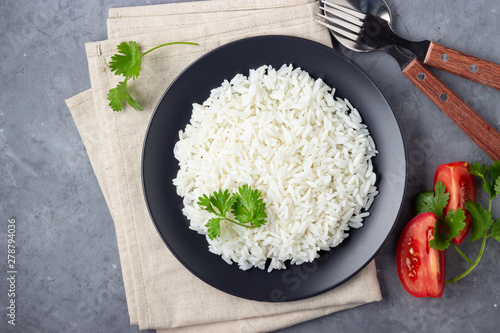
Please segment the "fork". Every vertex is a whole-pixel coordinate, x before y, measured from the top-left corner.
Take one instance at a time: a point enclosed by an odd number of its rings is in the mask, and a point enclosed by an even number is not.
[[[407,41],[397,36],[389,27],[387,21],[368,14],[358,12],[354,10],[330,3],[328,1],[322,0],[323,10],[327,15],[319,14],[327,23],[317,20],[315,21],[329,28],[333,35],[345,46],[355,51],[362,52],[379,50],[390,54],[398,63],[404,75],[415,85],[454,122],[463,131],[484,151],[495,161],[500,160],[500,134],[477,113],[440,80],[414,56],[410,56],[402,52],[395,44],[400,45],[411,50],[412,46],[407,44],[414,42]],[[421,46],[425,47],[425,42],[419,42]]]
[[[348,43],[351,48],[360,48],[360,44],[377,49],[391,45],[396,45],[410,51],[423,63],[495,89],[500,90],[500,65],[489,61],[484,60],[427,40],[416,42],[410,41],[400,37],[393,31],[389,22],[381,17],[356,11],[331,2],[327,0],[321,0],[322,8],[326,15],[318,15],[329,22],[328,26],[339,38],[344,38],[343,43]],[[359,51],[369,51],[363,48]]]

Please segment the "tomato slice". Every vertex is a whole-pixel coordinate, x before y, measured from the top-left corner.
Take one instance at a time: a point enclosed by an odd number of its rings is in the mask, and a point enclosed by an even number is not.
[[[429,242],[433,237],[435,225],[437,217],[434,213],[423,213],[418,215],[407,224],[402,233],[399,239],[397,249],[397,268],[399,278],[405,290],[414,297],[441,297],[443,293],[445,284],[445,251],[436,250],[429,247]]]
[[[470,199],[474,202],[476,202],[476,185],[474,176],[470,174],[470,167],[468,163],[463,161],[446,164],[441,164],[436,170],[434,178],[434,184],[441,181],[446,188],[446,192],[450,194],[448,204],[444,210],[443,215],[444,217],[449,211],[461,208],[463,211],[465,203]],[[461,244],[466,237],[471,227],[472,218],[468,211],[465,210],[466,220],[465,219],[466,227],[452,240],[456,245]]]

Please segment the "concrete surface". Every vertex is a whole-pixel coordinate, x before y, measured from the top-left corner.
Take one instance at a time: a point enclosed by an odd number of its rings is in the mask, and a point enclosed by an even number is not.
[[[26,1],[2,0],[0,4],[0,203],[0,332],[137,332],[137,327],[130,327],[113,223],[77,130],[63,100],[90,87],[83,43],[105,39],[108,7],[161,3],[162,1],[134,1],[60,0]],[[470,332],[495,332],[500,324],[500,244],[489,238],[484,257],[474,272],[466,278],[447,287],[442,299],[416,299],[406,293],[399,282],[395,267],[396,241],[403,227],[414,216],[413,201],[416,194],[429,189],[435,169],[439,164],[460,160],[487,163],[492,161],[402,75],[395,61],[383,53],[357,54],[335,47],[359,63],[387,95],[399,119],[408,150],[409,179],[406,203],[393,235],[376,258],[379,278],[384,300],[287,328],[283,332]],[[467,0],[417,1],[389,0],[393,14],[393,25],[399,34],[414,40],[429,39],[500,64],[500,2],[496,0],[472,1]],[[437,75],[496,128],[500,129],[500,92],[436,70]],[[7,248],[9,224],[15,224],[16,266],[16,327],[8,324],[9,289]],[[468,266],[450,249],[447,258],[448,277],[459,274]],[[461,248],[474,258],[480,244],[469,242]],[[500,217],[500,200],[494,202],[494,216]]]

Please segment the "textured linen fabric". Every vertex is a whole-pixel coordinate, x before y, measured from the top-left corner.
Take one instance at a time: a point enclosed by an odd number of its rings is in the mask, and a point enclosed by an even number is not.
[[[109,40],[87,43],[85,47],[88,60],[91,88],[65,101],[76,124],[114,221],[126,295],[131,324],[138,325],[142,329],[156,329],[160,332],[259,332],[273,330],[381,299],[374,260],[354,277],[337,288],[318,296],[296,302],[274,303],[256,302],[235,297],[215,289],[198,279],[180,264],[164,245],[149,216],[142,192],[141,175],[141,158],[143,141],[152,112],[167,87],[180,72],[195,60],[210,50],[232,41],[251,36],[274,34],[303,37],[331,46],[330,33],[312,20],[319,6],[313,1],[214,0],[208,1],[110,9],[108,27]],[[174,45],[159,49],[143,58],[140,78],[128,83],[131,94],[145,109],[139,113],[127,106],[122,113],[113,112],[108,105],[107,92],[121,80],[109,70],[109,62],[119,42],[129,40],[137,41],[143,51],[160,44],[175,41],[199,42],[200,46]]]

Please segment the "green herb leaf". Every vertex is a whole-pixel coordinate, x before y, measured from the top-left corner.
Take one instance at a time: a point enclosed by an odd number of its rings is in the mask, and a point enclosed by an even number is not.
[[[445,219],[445,223],[447,227],[447,233],[448,237],[447,238],[449,242],[454,238],[459,235],[460,231],[466,227],[466,223],[464,222],[466,218],[465,212],[459,207],[456,212],[452,210],[446,214]]]
[[[445,187],[441,182],[435,183],[434,194],[432,195],[427,192],[423,193],[422,197],[420,197],[420,202],[417,202],[419,215],[421,213],[429,212],[433,213],[437,216],[439,220],[443,221],[443,212],[448,203],[449,197],[449,193],[445,193]]]
[[[125,99],[134,109],[139,110],[143,110],[142,106],[131,97],[128,92],[127,87],[127,78],[123,81],[118,83],[116,87],[109,90],[107,97],[108,101],[110,101],[109,106],[115,111],[121,111],[123,108],[123,100]]]
[[[491,208],[492,199],[500,194],[500,161],[496,161],[488,168],[484,165],[478,163],[470,164],[470,173],[484,180],[484,190],[490,195],[488,208],[486,211],[480,203],[475,203],[469,199],[465,204],[464,207],[470,214],[472,218],[471,233],[471,242],[481,238],[482,238],[481,248],[477,257],[466,271],[452,279],[446,281],[446,284],[452,283],[465,277],[476,267],[483,255],[486,244],[486,241],[489,236],[493,236],[493,238],[500,242],[500,218],[495,222],[492,217]],[[461,255],[470,263],[472,262],[459,250],[457,246],[454,246]],[[491,184],[488,180],[488,170],[492,181]],[[491,232],[489,235],[488,233],[491,227]]]
[[[429,247],[439,250],[444,250],[448,248],[450,244],[448,239],[447,238],[443,233],[439,231],[443,227],[441,226],[442,222],[440,220],[436,220],[436,224],[434,230],[433,238],[429,242]]]
[[[470,164],[470,173],[481,178],[485,179],[487,176],[487,169],[486,165],[475,162],[477,163]]]
[[[117,86],[114,88],[110,89],[110,90],[107,95],[107,99],[110,101],[109,106],[115,111],[121,111],[123,107],[123,100],[126,93],[127,85],[127,81],[125,80],[126,81],[119,82]]]
[[[226,216],[226,213],[230,211],[233,204],[235,200],[229,193],[227,189],[223,192],[221,188],[219,191],[214,192],[210,198],[211,205],[218,209],[220,215],[224,217]]]
[[[207,227],[208,233],[208,237],[212,240],[216,238],[220,237],[220,232],[221,234],[220,227],[220,222],[224,219],[220,217],[216,217],[218,218],[211,218],[207,224],[205,226]]]
[[[236,219],[245,224],[249,224],[253,227],[257,227],[262,225],[266,223],[267,215],[265,211],[265,204],[260,197],[261,193],[257,190],[253,190],[247,185],[243,185],[234,196],[236,200],[232,208],[232,212]]]
[[[198,45],[197,43],[185,42],[175,42],[163,44],[155,47],[141,54],[138,44],[134,40],[129,42],[122,42],[117,46],[118,54],[113,55],[109,64],[111,71],[118,75],[122,75],[126,78],[115,88],[110,89],[107,99],[110,100],[110,104],[109,104],[114,111],[121,111],[123,108],[123,99],[125,99],[128,104],[136,110],[143,110],[142,106],[131,97],[127,91],[127,82],[130,78],[134,80],[139,76],[141,68],[141,60],[144,55],[159,48],[169,45],[176,44]]]
[[[491,212],[489,210],[485,210],[480,203],[475,203],[471,201],[473,200],[468,200],[465,204],[465,209],[467,209],[471,215],[472,219],[471,232],[471,241],[474,241],[483,237],[484,233],[489,230],[492,225],[494,221],[492,218]]]
[[[500,178],[497,178],[494,184],[494,187],[496,195],[498,195],[500,192]]]
[[[224,220],[248,228],[255,228],[265,224],[267,216],[265,211],[266,205],[260,197],[261,195],[259,191],[253,190],[246,184],[239,188],[237,193],[232,196],[226,188],[223,192],[221,188],[210,196],[204,195],[199,198],[198,205],[204,210],[217,215],[217,218],[212,218],[205,225],[208,231],[208,237],[212,240],[220,236],[220,222]],[[236,219],[234,220],[227,216],[230,211]]]
[[[129,105],[133,108],[138,111],[142,111],[143,109],[143,107],[136,101],[132,98],[128,92],[125,95],[125,99]]]
[[[500,242],[500,217],[495,223],[492,228],[491,230],[492,232],[492,237],[495,239]]]
[[[444,223],[439,220],[436,220],[436,225],[434,231],[434,238],[429,241],[429,247],[440,250],[445,250],[450,246],[452,239],[458,235],[460,231],[464,229],[466,225],[465,220],[466,218],[465,213],[462,209],[458,208],[456,212],[453,210],[447,213],[444,219]]]
[[[488,180],[488,177],[487,168],[484,164],[480,164],[477,162],[473,164],[470,164],[470,174],[472,174],[482,179],[484,183],[483,184],[484,189],[488,194],[492,195],[492,187]]]
[[[131,41],[129,43],[125,42],[121,42],[117,47],[119,53],[112,56],[111,60],[109,65],[112,71],[114,71],[116,75],[122,75],[126,78],[130,78],[134,79],[138,77],[141,67],[141,61],[142,55],[139,49],[137,42]]]
[[[427,202],[431,201],[434,196],[434,191],[428,191],[419,194],[416,199],[416,204],[415,202],[416,209],[419,214],[425,212],[426,212],[427,206]]]
[[[492,193],[491,194],[491,199],[495,198],[496,196],[500,194],[500,161],[495,161],[489,168],[489,170],[492,182],[491,182],[493,189]]]
[[[210,198],[205,194],[201,197],[199,197],[199,200],[197,204],[203,209],[211,213],[216,213],[210,201]]]

